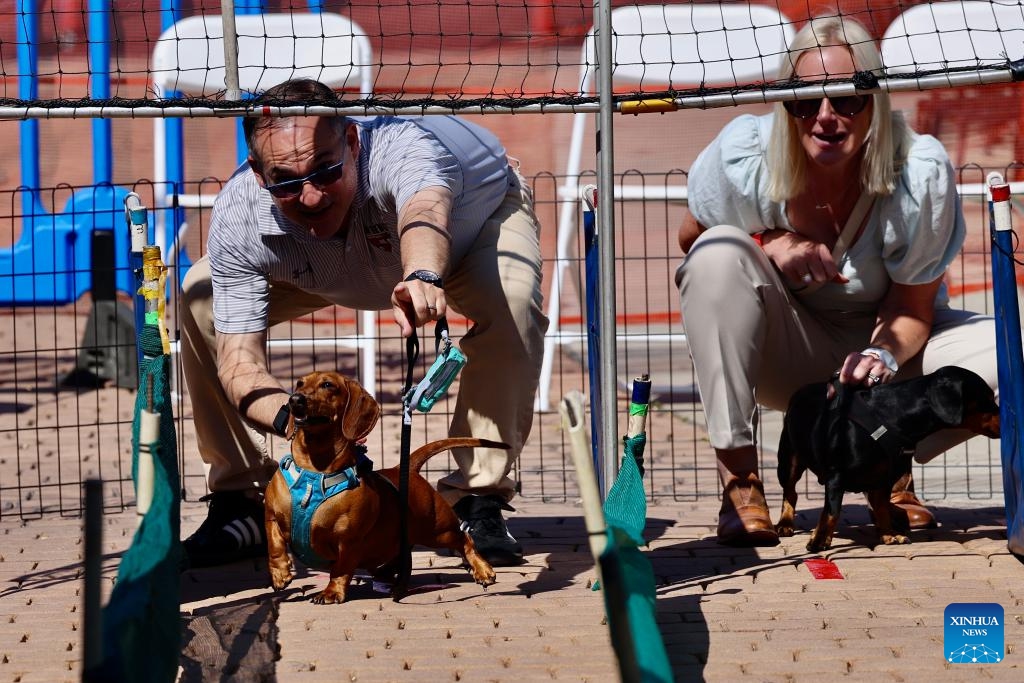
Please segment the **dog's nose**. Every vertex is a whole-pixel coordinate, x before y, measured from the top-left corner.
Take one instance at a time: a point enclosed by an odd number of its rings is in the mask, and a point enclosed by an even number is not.
[[[301,418],[306,416],[307,408],[307,401],[305,395],[297,392],[290,395],[288,403],[290,411],[295,418]]]

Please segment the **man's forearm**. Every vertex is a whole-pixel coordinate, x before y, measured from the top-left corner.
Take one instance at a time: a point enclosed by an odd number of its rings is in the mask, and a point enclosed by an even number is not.
[[[289,394],[274,377],[258,366],[251,365],[245,366],[240,365],[221,369],[219,377],[229,399],[247,420],[267,430],[272,430],[274,420],[280,408],[287,400]]]

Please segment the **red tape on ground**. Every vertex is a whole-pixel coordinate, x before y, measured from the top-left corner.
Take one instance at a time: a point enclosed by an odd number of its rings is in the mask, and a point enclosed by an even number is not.
[[[844,579],[838,567],[832,561],[822,558],[813,558],[803,561],[812,575],[816,579]]]

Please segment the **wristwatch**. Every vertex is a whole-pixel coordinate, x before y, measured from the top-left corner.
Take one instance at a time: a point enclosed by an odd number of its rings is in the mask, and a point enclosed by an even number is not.
[[[892,353],[885,349],[874,347],[870,347],[861,352],[864,355],[870,355],[875,357],[882,361],[890,371],[894,374],[898,373],[899,365]]]
[[[414,280],[418,280],[432,285],[438,288],[443,288],[443,281],[440,275],[433,271],[421,269],[414,271],[404,278],[404,282],[408,282]]]

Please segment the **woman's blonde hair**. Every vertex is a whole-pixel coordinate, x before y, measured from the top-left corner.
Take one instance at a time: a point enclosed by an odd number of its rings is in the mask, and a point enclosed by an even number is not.
[[[873,105],[872,117],[864,147],[860,181],[863,191],[881,195],[892,194],[913,133],[905,123],[901,113],[892,111],[889,93],[880,92],[872,95]],[[856,70],[882,76],[883,70],[881,56],[872,37],[862,24],[848,17],[840,16],[825,16],[812,19],[795,35],[779,69],[779,81],[791,80],[797,62],[805,53],[829,46],[844,46],[849,49]],[[804,188],[806,181],[806,157],[800,141],[798,120],[788,114],[781,103],[776,103],[773,126],[769,142],[767,159],[770,179],[767,193],[773,201],[783,201],[796,195]]]

